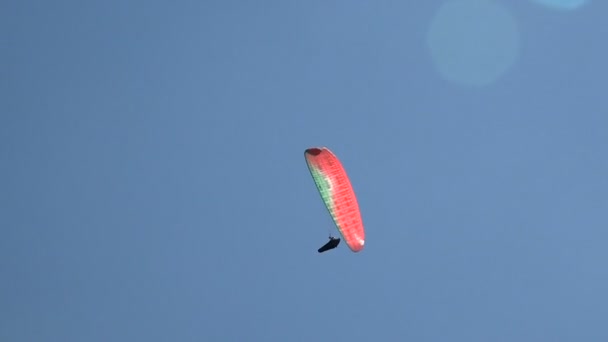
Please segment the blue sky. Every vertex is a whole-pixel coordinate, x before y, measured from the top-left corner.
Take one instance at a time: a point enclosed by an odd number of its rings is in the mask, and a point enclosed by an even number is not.
[[[392,1],[270,1],[262,2],[198,1],[8,1],[0,12],[2,32],[0,116],[0,228],[0,341],[451,341],[607,341],[608,233],[608,124],[606,22],[607,4],[603,1],[577,2],[519,1],[450,0],[411,3]],[[302,151],[311,146],[328,146],[341,158],[355,187],[366,228],[366,249],[357,255],[343,246],[321,255],[316,252],[333,226],[306,168]]]

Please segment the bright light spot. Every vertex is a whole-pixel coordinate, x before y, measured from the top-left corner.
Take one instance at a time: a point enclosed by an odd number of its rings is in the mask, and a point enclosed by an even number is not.
[[[506,8],[499,3],[488,0],[450,0],[440,7],[434,18],[427,36],[427,43],[437,70],[445,79],[459,84],[481,86],[490,84],[500,78],[516,60],[519,50],[519,35],[516,22]]]
[[[534,2],[551,8],[565,10],[574,10],[586,4],[589,1],[583,0],[531,0]]]
[[[358,235],[354,235],[355,240],[359,243],[360,246],[363,246],[365,242],[364,239],[363,239]]]

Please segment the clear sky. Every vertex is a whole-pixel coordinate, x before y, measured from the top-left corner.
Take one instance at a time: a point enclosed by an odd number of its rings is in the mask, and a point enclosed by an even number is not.
[[[607,2],[528,0],[314,1],[25,1],[9,0],[0,5],[0,229],[0,340],[13,342],[46,341],[442,341],[608,341],[608,189]],[[306,168],[303,151],[312,146],[328,146],[341,158],[355,187],[366,229],[366,249],[354,254],[345,245],[324,254],[317,253],[333,224]]]

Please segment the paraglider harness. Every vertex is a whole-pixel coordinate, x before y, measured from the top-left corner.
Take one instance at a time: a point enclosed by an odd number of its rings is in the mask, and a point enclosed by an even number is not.
[[[336,248],[339,244],[341,240],[340,238],[336,238],[330,235],[329,237],[329,241],[324,245],[320,248],[318,250],[319,253],[322,253],[328,250],[330,250]]]

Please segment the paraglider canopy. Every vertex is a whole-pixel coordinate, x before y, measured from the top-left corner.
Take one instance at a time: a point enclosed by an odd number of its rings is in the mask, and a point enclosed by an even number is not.
[[[305,157],[309,170],[323,201],[339,231],[349,248],[354,252],[358,252],[363,249],[365,241],[365,235],[364,228],[358,204],[353,188],[344,168],[336,156],[327,147],[314,147],[305,150]]]

